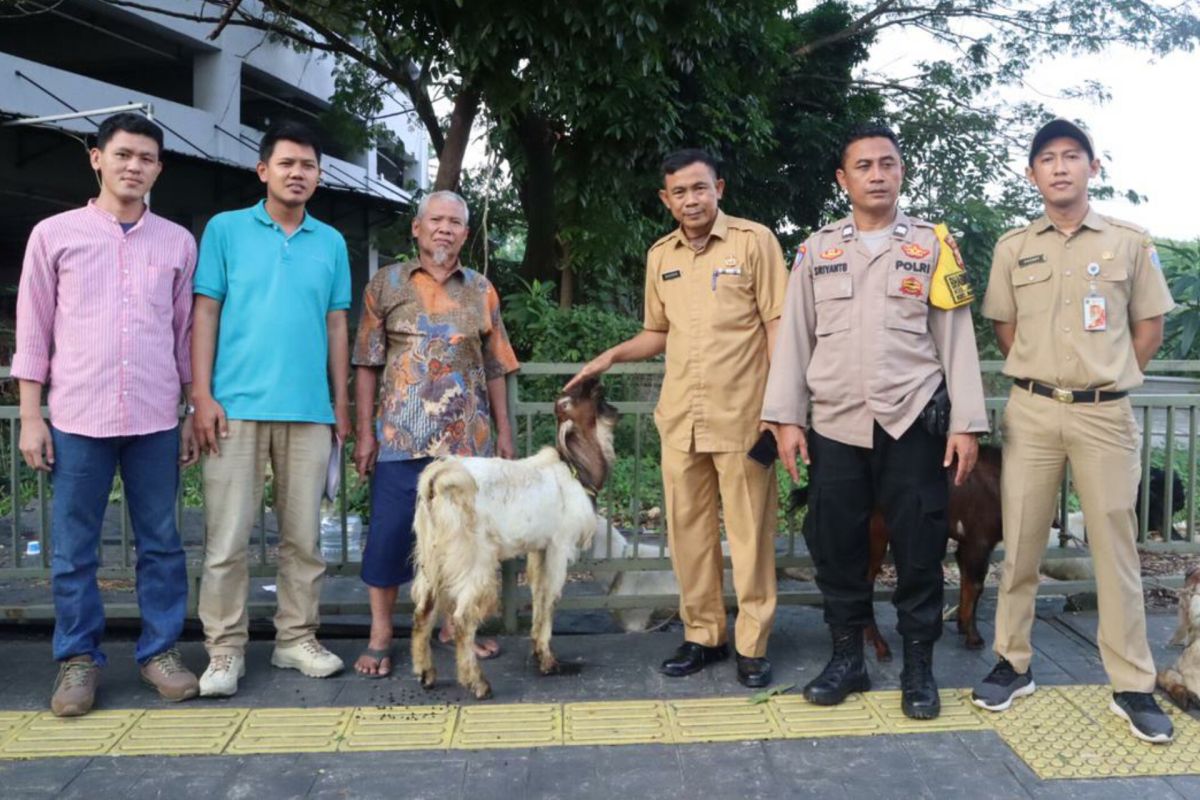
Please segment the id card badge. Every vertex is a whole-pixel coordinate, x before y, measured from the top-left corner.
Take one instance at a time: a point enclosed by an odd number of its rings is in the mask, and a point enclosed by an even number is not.
[[[1083,326],[1085,331],[1091,332],[1107,330],[1106,297],[1095,294],[1090,294],[1083,299]]]

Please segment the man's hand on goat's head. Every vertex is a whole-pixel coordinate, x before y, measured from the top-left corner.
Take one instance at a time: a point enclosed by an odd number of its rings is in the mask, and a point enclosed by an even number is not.
[[[588,378],[597,378],[611,367],[613,363],[611,355],[606,351],[589,362],[574,376],[564,385],[563,392],[568,393]]]

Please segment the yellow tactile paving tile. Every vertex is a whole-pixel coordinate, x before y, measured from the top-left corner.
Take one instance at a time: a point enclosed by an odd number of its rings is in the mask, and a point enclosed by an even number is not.
[[[993,725],[1007,744],[1042,779],[1064,779],[1193,774],[1200,774],[1200,723],[1167,703],[1160,702],[1175,724],[1175,741],[1165,745],[1154,745],[1135,739],[1130,733],[1127,724],[1109,711],[1110,689],[1104,686],[1065,686],[1061,687],[1041,687],[1030,697],[1016,701],[1010,710],[994,716]]]
[[[567,745],[602,745],[668,743],[673,740],[672,731],[665,704],[659,701],[633,701],[629,702],[594,702],[565,704],[563,712],[563,743]]]
[[[758,740],[780,738],[782,734],[767,703],[752,703],[745,697],[689,700],[673,700],[666,703],[676,743]]]
[[[562,706],[558,704],[502,704],[502,705],[462,707],[459,711],[458,720],[452,743],[453,749],[472,749],[553,746],[563,744],[562,725]]]
[[[450,705],[426,706],[362,707],[353,710],[348,727],[338,749],[345,752],[365,751],[450,749],[459,709]]]
[[[969,702],[969,690],[953,689],[943,689],[939,691],[941,702],[941,713],[935,720],[913,720],[904,715],[901,705],[901,692],[897,690],[887,691],[875,691],[867,693],[867,699],[887,727],[890,733],[923,733],[978,730],[987,730],[991,728],[990,722]]]
[[[811,704],[800,695],[782,695],[771,698],[770,706],[784,738],[819,738],[837,736],[861,736],[888,733],[887,729],[877,713],[861,694],[852,694],[839,706],[822,706]]]
[[[240,728],[223,752],[230,754],[332,752],[337,750],[354,709],[348,708],[289,708],[257,709],[249,711]]]
[[[143,714],[143,710],[101,710],[92,712],[83,717],[59,718],[48,712],[37,714],[9,738],[0,749],[0,758],[33,758],[79,756],[98,756],[107,754]]]
[[[23,725],[31,719],[36,716],[37,712],[0,711],[0,748],[12,737],[18,732]]]
[[[249,713],[247,709],[203,708],[146,711],[110,750],[109,755],[217,755],[222,753]]]

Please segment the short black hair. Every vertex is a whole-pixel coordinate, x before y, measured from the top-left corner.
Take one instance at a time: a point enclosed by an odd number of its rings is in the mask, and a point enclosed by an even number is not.
[[[320,139],[315,131],[307,125],[292,119],[282,119],[271,123],[261,139],[259,147],[259,158],[261,162],[268,162],[278,141],[285,140],[312,147],[319,163],[322,153]]]
[[[837,163],[837,168],[842,168],[849,146],[859,140],[870,138],[884,138],[890,140],[903,159],[903,151],[896,133],[887,125],[877,122],[871,122],[857,125],[850,129],[843,139]]]
[[[686,167],[696,163],[702,163],[709,167],[716,178],[720,178],[719,162],[712,155],[703,149],[695,148],[686,148],[669,153],[664,159],[661,166],[664,177],[672,174]]]
[[[156,142],[160,155],[164,145],[164,134],[162,128],[142,115],[129,112],[123,112],[108,117],[101,122],[96,137],[96,148],[102,151],[116,133],[123,131],[129,133],[149,137]]]

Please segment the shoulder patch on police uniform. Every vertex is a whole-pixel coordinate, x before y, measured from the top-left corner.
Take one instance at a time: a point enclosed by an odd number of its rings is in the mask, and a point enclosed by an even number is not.
[[[1152,242],[1149,246],[1149,258],[1151,263],[1157,270],[1162,271],[1162,266],[1160,258]]]
[[[962,261],[957,245],[945,224],[937,224],[934,229],[941,245],[939,255],[931,283],[929,298],[930,304],[939,309],[949,310],[970,304],[974,299],[974,294]]]
[[[799,268],[807,252],[807,242],[801,244],[798,248],[792,264],[792,270]]]

